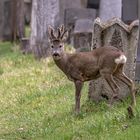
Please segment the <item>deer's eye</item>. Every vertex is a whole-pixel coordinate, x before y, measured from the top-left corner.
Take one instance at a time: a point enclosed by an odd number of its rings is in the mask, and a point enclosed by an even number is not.
[[[53,44],[52,46],[51,44],[51,48],[54,48]]]
[[[62,48],[62,45],[60,45],[59,48]]]

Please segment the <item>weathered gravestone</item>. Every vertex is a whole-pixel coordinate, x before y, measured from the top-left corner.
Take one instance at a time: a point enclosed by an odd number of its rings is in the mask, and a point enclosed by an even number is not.
[[[74,2],[73,2],[69,0],[59,0],[59,5],[60,13],[59,11],[60,15],[59,13],[60,17],[60,23],[63,24],[64,24],[65,20],[66,13],[65,13],[67,9],[72,9],[70,8],[78,9],[76,8],[80,9],[78,8],[83,8],[81,0],[74,0]]]
[[[80,19],[76,21],[74,31],[74,36],[73,34],[74,38],[73,37],[74,41],[74,47],[76,50],[77,51],[90,51],[91,49],[92,34],[93,26],[93,21],[89,19]]]
[[[81,19],[90,19],[94,20],[96,16],[96,10],[95,9],[91,9],[79,8],[68,8],[70,9],[66,9],[65,14],[65,24],[68,25],[74,25],[76,20]]]
[[[123,23],[120,19],[116,18],[114,18],[106,22],[105,23],[101,22],[99,18],[97,18],[94,23],[94,27],[93,34],[92,42],[93,46],[91,47],[98,47],[109,46],[111,45],[116,47],[123,51],[126,54],[127,58],[127,62],[125,66],[124,70],[127,76],[134,80],[135,78],[136,57],[138,42],[138,38],[139,30],[138,32],[139,21],[137,20],[131,23],[129,26]],[[90,82],[89,87],[89,99],[91,99],[98,102],[99,101],[104,98],[101,97],[107,97],[110,99],[112,92],[105,80],[101,78],[98,79]],[[115,80],[120,87],[120,91],[119,95],[122,99],[128,95],[129,91],[127,86],[120,81]]]
[[[140,0],[132,0],[134,1],[130,0],[122,0],[122,20],[126,23],[130,23],[135,20],[138,19],[138,1]]]
[[[100,4],[99,17],[104,21],[106,21],[114,17],[116,17],[121,18],[122,14],[122,0],[100,0]]]
[[[65,12],[65,18],[64,22],[66,26],[66,27],[70,29],[69,36],[70,38],[69,37],[68,42],[72,42],[70,39],[72,35],[73,33],[76,21],[80,19],[89,19],[94,20],[96,17],[96,10],[94,9],[78,8],[68,8],[70,9],[66,9]]]

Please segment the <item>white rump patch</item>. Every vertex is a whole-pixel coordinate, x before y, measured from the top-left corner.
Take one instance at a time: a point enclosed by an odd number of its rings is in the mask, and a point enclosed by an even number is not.
[[[122,64],[126,63],[127,59],[125,55],[120,55],[119,57],[115,59],[115,63],[118,64]]]

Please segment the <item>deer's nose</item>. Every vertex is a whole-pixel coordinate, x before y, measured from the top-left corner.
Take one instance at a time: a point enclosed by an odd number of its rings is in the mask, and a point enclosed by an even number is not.
[[[59,56],[59,53],[54,53],[53,56]]]

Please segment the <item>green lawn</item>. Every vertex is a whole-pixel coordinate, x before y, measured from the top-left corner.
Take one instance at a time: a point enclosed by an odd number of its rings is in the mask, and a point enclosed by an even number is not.
[[[86,84],[82,92],[81,109],[82,110],[80,115],[76,116],[73,111],[74,105],[74,89],[73,85],[59,69],[55,66],[53,62],[50,58],[46,60],[44,59],[40,61],[35,60],[32,55],[22,55],[12,44],[5,42],[7,43],[0,43],[0,140],[20,140],[24,139],[29,140],[140,140],[140,98],[137,94],[137,107],[135,111],[135,117],[132,119],[128,119],[126,109],[129,103],[128,101],[115,105],[110,109],[105,102],[98,104],[92,103],[87,101],[87,96],[88,88]]]

